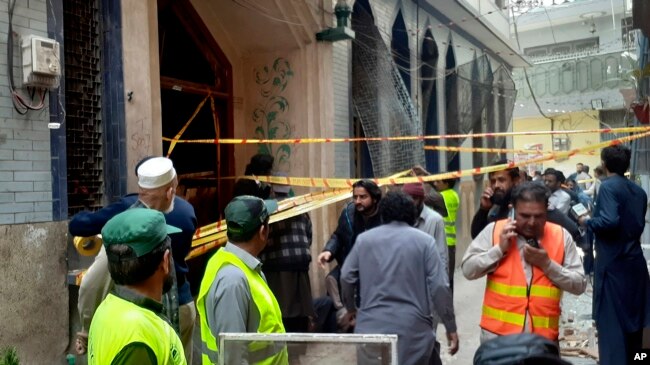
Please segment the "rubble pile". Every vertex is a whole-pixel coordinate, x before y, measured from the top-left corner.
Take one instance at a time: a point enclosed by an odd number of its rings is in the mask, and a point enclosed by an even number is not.
[[[584,294],[577,296],[565,293],[562,300],[562,314],[560,320],[560,332],[559,341],[561,354],[562,358],[575,364],[585,365],[592,364],[597,364],[598,358],[598,342],[597,333],[594,321],[592,319],[592,288],[590,284]]]

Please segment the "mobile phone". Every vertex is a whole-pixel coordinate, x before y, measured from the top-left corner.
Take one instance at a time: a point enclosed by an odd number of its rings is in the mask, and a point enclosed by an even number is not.
[[[510,209],[508,214],[508,218],[512,221],[516,220],[515,219],[515,211],[514,207]]]
[[[532,238],[530,238],[526,240],[526,243],[531,246],[535,248],[539,248],[539,244],[537,240]]]
[[[577,219],[582,216],[587,215],[589,214],[589,210],[581,203],[575,204],[577,205],[572,206],[570,211],[572,215],[575,219]]]

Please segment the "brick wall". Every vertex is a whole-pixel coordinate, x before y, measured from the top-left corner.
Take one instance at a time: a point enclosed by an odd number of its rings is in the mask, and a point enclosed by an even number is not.
[[[7,224],[52,221],[52,189],[50,143],[50,132],[47,127],[49,112],[47,107],[41,111],[31,111],[25,115],[18,114],[13,108],[7,87],[9,83],[6,64],[8,16],[6,1],[0,1],[0,86],[3,90],[0,94],[0,224]],[[46,4],[44,0],[17,1],[13,17],[13,29],[19,36],[14,36],[14,82],[17,87],[21,86],[22,72],[20,67],[21,61],[19,42],[21,35],[33,34],[46,37],[47,23]]]

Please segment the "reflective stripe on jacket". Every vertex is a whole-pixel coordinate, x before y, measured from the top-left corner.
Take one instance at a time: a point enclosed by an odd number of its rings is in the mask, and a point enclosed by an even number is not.
[[[120,351],[129,344],[138,343],[144,344],[152,350],[156,357],[158,365],[182,365],[187,364],[181,341],[171,325],[152,311],[109,293],[96,311],[92,321],[89,333],[88,364],[93,365],[111,364]]]
[[[452,189],[447,189],[440,192],[443,197],[448,214],[444,219],[446,237],[448,246],[456,246],[456,225],[457,213],[460,203],[458,194]]]
[[[561,290],[554,285],[549,278],[545,276],[542,270],[536,266],[532,265],[532,285],[528,286],[520,254],[520,250],[516,247],[512,247],[501,260],[493,273],[488,274],[482,315],[480,326],[486,330],[501,335],[520,333],[525,330],[527,311],[531,318],[528,322],[532,332],[557,342],[559,326]],[[564,257],[564,239],[562,227],[546,221],[543,237],[540,244],[546,251],[550,259],[562,265]],[[498,245],[500,233],[507,220],[500,220],[495,223],[493,234],[493,245]]]
[[[200,317],[202,345],[202,363],[205,365],[218,363],[218,344],[209,327],[207,317],[206,305],[205,301],[211,286],[221,268],[226,265],[233,265],[240,269],[245,274],[251,293],[251,297],[260,314],[260,323],[256,333],[285,333],[280,308],[274,295],[269,288],[265,280],[256,271],[252,270],[235,255],[220,249],[209,261],[201,285],[197,301],[197,309]],[[270,342],[255,341],[248,344],[248,351],[247,358],[249,364],[288,364],[288,357],[285,344]]]

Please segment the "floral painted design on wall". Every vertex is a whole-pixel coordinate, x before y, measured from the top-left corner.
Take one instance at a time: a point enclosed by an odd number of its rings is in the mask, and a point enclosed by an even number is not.
[[[255,132],[256,137],[262,139],[280,139],[291,138],[293,129],[286,117],[286,113],[289,109],[289,101],[282,95],[293,75],[290,63],[282,57],[276,59],[270,67],[268,65],[255,70],[255,83],[259,85],[260,93],[263,100],[254,107],[252,118],[256,125]],[[288,144],[258,144],[258,152],[272,155],[275,160],[275,169],[285,171],[289,170],[289,163],[293,148]]]

